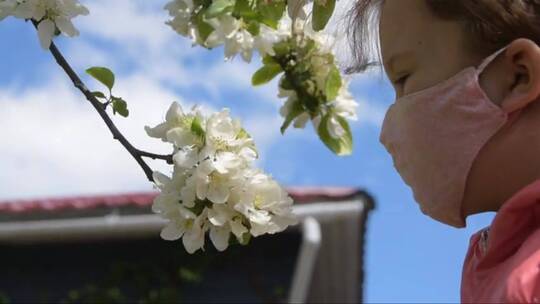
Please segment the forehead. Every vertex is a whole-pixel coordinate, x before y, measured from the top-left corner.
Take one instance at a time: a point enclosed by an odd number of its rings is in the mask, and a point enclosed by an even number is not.
[[[404,60],[418,60],[424,62],[428,62],[434,60],[439,60],[445,56],[456,55],[463,51],[463,39],[464,33],[463,29],[458,22],[449,20],[444,20],[436,16],[428,6],[426,0],[385,0],[381,7],[380,30],[380,34],[381,54],[385,68],[392,70],[394,64]]]

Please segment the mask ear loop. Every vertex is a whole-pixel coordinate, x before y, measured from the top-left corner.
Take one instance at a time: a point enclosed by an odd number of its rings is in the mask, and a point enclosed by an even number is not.
[[[479,77],[480,75],[484,70],[487,66],[489,64],[498,56],[504,51],[508,48],[508,45],[498,50],[485,59],[480,64],[477,69],[476,76]],[[515,121],[523,109],[523,108],[516,110],[512,112],[506,113],[508,116],[508,122],[506,122],[510,125]]]
[[[506,50],[508,46],[505,46],[483,60],[479,66],[477,68],[477,75],[480,75],[489,64],[504,51]]]
[[[491,63],[502,53],[509,47],[507,46],[504,47],[498,50],[491,55],[484,59],[481,63],[477,68],[476,76],[478,81],[480,75],[490,63]],[[519,114],[521,109],[519,109],[511,113],[506,113],[508,116],[508,123],[512,123]],[[500,109],[500,106],[496,106],[499,107]]]
[[[477,68],[477,78],[482,73],[487,66],[488,65],[497,57],[509,47],[505,46],[494,53],[488,57],[484,59],[481,63]],[[522,112],[523,108],[521,108],[509,113],[506,113],[508,118],[507,124],[512,125],[520,115],[521,111]]]

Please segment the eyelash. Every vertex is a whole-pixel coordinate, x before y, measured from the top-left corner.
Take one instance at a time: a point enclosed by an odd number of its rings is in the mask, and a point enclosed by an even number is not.
[[[403,84],[409,76],[410,75],[404,75],[402,76],[396,80],[395,81],[394,83],[397,84]]]

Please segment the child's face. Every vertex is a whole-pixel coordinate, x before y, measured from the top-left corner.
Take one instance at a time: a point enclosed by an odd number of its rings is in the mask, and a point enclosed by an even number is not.
[[[519,39],[510,44],[505,53],[492,62],[481,75],[479,83],[490,100],[508,112],[528,106],[513,124],[503,127],[480,151],[469,173],[463,206],[466,215],[487,211],[496,211],[512,194],[540,177],[540,136],[537,131],[540,127],[540,103],[536,102],[540,95],[540,48],[530,40]],[[452,20],[444,20],[432,13],[425,0],[390,0],[384,2],[381,13],[380,28],[380,43],[384,68],[395,89],[396,98],[436,85],[470,66],[476,66],[492,51],[476,50],[472,47],[471,36],[459,22]]]
[[[432,13],[424,0],[403,0],[395,1],[389,0],[384,3],[381,11],[380,32],[380,39],[384,68],[396,91],[396,98],[431,86],[454,75],[465,67],[477,64],[485,54],[474,53],[469,46],[469,39],[459,22],[443,20]]]

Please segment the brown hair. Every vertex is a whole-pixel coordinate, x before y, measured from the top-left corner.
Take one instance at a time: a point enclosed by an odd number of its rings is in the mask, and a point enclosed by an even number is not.
[[[425,0],[434,14],[441,18],[462,22],[465,30],[471,34],[471,47],[486,54],[509,43],[518,38],[527,38],[540,45],[540,0]],[[346,16],[348,25],[347,30],[354,61],[346,71],[350,73],[365,71],[369,66],[378,65],[378,61],[373,61],[373,50],[379,55],[378,44],[373,42],[378,41],[378,23],[380,7],[385,0],[355,0],[353,6]]]

